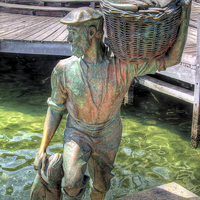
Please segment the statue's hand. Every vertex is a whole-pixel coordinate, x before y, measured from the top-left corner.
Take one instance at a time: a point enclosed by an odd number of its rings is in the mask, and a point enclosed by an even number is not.
[[[183,21],[187,20],[185,21],[189,21],[187,22],[189,23],[191,8],[192,0],[180,0],[180,4],[182,7],[182,13],[181,20]]]
[[[185,8],[189,8],[191,4],[192,0],[180,0],[180,5],[181,5]]]
[[[47,156],[46,152],[42,151],[39,150],[36,155],[34,163],[34,169],[36,170],[40,170],[42,167],[43,172],[44,171],[47,158]]]

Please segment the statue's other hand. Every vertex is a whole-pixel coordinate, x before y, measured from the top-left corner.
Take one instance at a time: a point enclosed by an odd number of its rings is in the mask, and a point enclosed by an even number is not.
[[[40,170],[42,167],[43,172],[44,171],[47,158],[47,156],[46,152],[42,151],[39,150],[36,155],[34,163],[34,169],[36,170]]]
[[[191,4],[192,0],[180,0],[180,4],[185,7],[188,8],[189,8],[190,4]]]
[[[191,6],[192,0],[180,0],[180,4],[182,7],[182,14],[181,19],[184,20],[189,20],[190,18]],[[188,22],[189,24],[189,21]]]

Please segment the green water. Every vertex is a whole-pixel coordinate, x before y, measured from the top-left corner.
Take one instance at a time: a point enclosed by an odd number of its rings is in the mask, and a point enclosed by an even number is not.
[[[192,111],[192,105],[158,93],[137,88],[135,99],[135,106],[130,106],[122,107],[121,114],[123,125],[123,137],[120,145],[113,172],[115,175],[111,182],[111,188],[106,197],[107,200],[113,200],[119,197],[134,193],[173,181],[177,183],[200,196],[200,164],[199,166],[200,149],[192,149],[190,145],[190,135]],[[10,200],[14,199],[21,200],[25,200],[29,199],[30,189],[37,171],[33,170],[33,164],[35,156],[40,144],[47,107],[46,100],[50,94],[50,85],[48,77],[52,68],[56,64],[56,59],[51,60],[46,58],[17,58],[10,57],[1,60],[0,75],[0,200]],[[48,156],[57,152],[62,153],[62,136],[65,125],[66,114],[59,127],[48,148]],[[83,199],[85,200],[89,199],[88,187]],[[37,70],[41,70],[39,74]]]

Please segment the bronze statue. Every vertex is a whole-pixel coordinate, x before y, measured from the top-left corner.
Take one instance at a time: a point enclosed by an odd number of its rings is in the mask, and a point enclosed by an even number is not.
[[[81,199],[84,193],[87,182],[91,179],[91,183],[90,196],[92,200],[103,200],[110,187],[110,180],[113,176],[112,171],[114,162],[121,139],[122,131],[122,125],[120,117],[120,108],[123,98],[129,87],[134,77],[154,73],[158,70],[163,70],[167,67],[180,63],[183,50],[186,41],[190,12],[191,0],[181,0],[182,8],[181,24],[176,41],[164,57],[139,64],[127,63],[112,55],[102,41],[103,35],[103,19],[102,15],[99,11],[84,7],[73,10],[65,17],[60,21],[66,24],[69,32],[68,41],[72,46],[72,57],[60,61],[53,70],[51,78],[52,93],[48,101],[49,106],[44,126],[42,141],[34,162],[35,169],[39,170],[31,190],[31,199],[46,199],[50,200],[67,199]],[[63,155],[55,154],[47,159],[46,150],[62,118],[64,109],[68,110],[66,126],[63,137]],[[90,178],[85,173],[87,165],[90,174]]]

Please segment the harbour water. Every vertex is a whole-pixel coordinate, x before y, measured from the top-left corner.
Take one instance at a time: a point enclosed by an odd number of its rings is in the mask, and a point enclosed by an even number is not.
[[[123,126],[123,135],[115,163],[115,167],[113,171],[114,177],[111,182],[111,187],[106,197],[107,200],[114,200],[120,197],[131,194],[163,184],[171,182],[175,182],[200,196],[200,148],[192,149],[190,143],[190,134],[192,118],[192,105],[169,96],[160,94],[144,88],[137,87],[135,93],[134,106],[122,106],[121,111],[121,115]],[[60,58],[55,57],[11,55],[2,55],[0,62],[0,200],[25,200],[29,199],[30,189],[37,172],[33,169],[33,162],[41,141],[43,126],[46,114],[47,107],[46,100],[51,95],[50,80],[50,74],[56,63]],[[59,127],[49,146],[47,153],[51,155],[57,152],[62,154],[62,136],[65,125],[66,113]],[[89,184],[83,199],[89,200]]]

